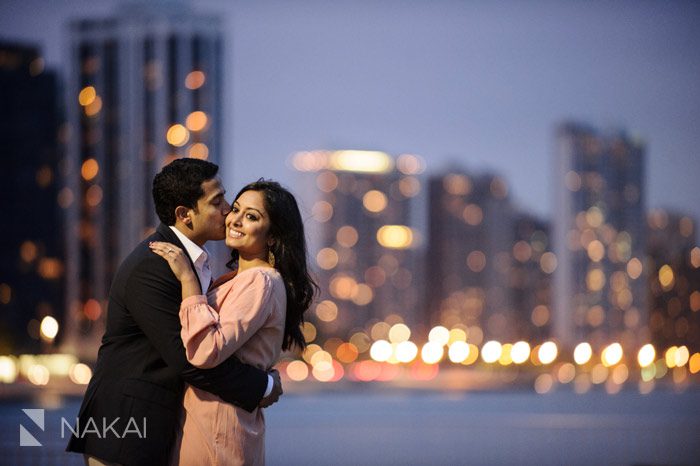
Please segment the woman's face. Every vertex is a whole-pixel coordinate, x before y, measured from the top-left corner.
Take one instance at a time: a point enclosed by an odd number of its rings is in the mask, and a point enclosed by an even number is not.
[[[226,237],[225,242],[227,246],[238,251],[240,255],[249,258],[257,257],[267,261],[270,221],[269,216],[264,206],[264,200],[262,192],[249,190],[244,192],[234,201],[231,212],[226,216]]]

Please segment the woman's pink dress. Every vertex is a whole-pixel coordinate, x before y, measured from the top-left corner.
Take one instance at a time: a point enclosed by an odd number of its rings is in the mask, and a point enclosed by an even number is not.
[[[283,280],[275,269],[267,267],[255,267],[244,271],[210,291],[207,296],[199,295],[189,297],[182,302],[180,312],[182,327],[181,336],[186,349],[187,360],[197,367],[206,368],[215,366],[234,354],[241,361],[267,371],[278,361],[282,345],[285,321],[286,295]],[[227,403],[214,395],[187,385],[184,397],[184,407],[181,432],[174,450],[173,463],[187,466],[204,465],[264,465],[264,437],[265,425],[262,409],[258,408],[251,413]]]

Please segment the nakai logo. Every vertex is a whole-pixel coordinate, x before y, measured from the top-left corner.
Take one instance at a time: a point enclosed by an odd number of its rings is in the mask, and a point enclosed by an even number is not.
[[[45,430],[45,423],[44,425],[45,416],[44,409],[21,409],[32,422],[43,431]],[[19,427],[20,446],[43,446],[21,423]]]

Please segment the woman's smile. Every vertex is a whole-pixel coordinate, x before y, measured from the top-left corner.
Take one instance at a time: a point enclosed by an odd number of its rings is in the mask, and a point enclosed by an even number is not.
[[[239,196],[234,203],[226,219],[226,244],[239,252],[240,256],[248,258],[256,257],[266,260],[268,255],[268,240],[270,221],[266,210],[262,193],[255,191],[246,191]]]

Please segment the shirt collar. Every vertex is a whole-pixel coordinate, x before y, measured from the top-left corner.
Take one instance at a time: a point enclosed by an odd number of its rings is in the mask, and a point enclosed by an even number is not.
[[[188,238],[174,226],[168,226],[175,234],[182,243],[185,249],[195,265],[201,267],[206,261],[208,257],[208,252],[205,247],[200,247]]]

